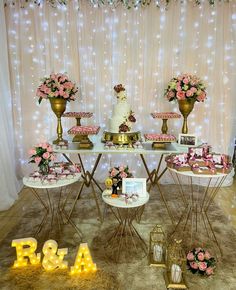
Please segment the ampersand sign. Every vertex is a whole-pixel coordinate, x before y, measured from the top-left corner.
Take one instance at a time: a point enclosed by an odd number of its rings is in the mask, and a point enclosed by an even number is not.
[[[56,241],[52,240],[49,240],[44,243],[44,245],[42,251],[44,255],[43,261],[42,262],[42,266],[47,270],[53,270],[57,268],[61,269],[65,269],[68,268],[68,263],[67,261],[63,261],[64,257],[68,252],[68,248],[66,248],[58,249],[58,245]]]

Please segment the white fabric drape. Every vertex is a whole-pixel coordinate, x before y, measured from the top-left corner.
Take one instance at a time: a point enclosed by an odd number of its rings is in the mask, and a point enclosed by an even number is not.
[[[47,101],[38,106],[35,94],[40,78],[53,72],[67,72],[71,79],[80,84],[80,95],[77,101],[68,105],[67,111],[94,111],[94,118],[87,122],[91,124],[99,124],[103,130],[107,128],[113,105],[116,101],[113,92],[113,86],[119,83],[124,84],[127,90],[128,99],[137,118],[136,129],[146,132],[160,132],[161,122],[151,118],[150,113],[154,111],[178,111],[177,104],[168,102],[163,96],[167,82],[174,76],[182,72],[195,73],[204,80],[207,86],[208,97],[206,103],[197,103],[189,119],[189,133],[195,134],[202,140],[212,145],[214,151],[233,154],[233,139],[236,134],[235,109],[236,102],[235,93],[236,45],[235,41],[236,17],[236,5],[234,1],[222,4],[216,3],[214,7],[209,6],[208,1],[197,7],[190,1],[172,1],[167,10],[157,8],[153,5],[137,10],[125,10],[121,5],[114,10],[107,8],[94,8],[86,1],[80,1],[80,10],[76,9],[77,1],[69,1],[67,8],[55,9],[46,5],[39,7],[32,4],[22,10],[17,3],[14,7],[5,8],[8,36],[11,81],[12,89],[15,133],[17,138],[18,160],[24,169],[28,159],[27,152],[30,147],[43,139],[51,139],[56,129],[56,120]],[[124,163],[129,162],[130,167],[136,170],[138,177],[143,175],[141,163],[137,158],[132,161],[123,156]],[[177,136],[181,132],[182,120],[169,120],[169,131]],[[110,164],[114,165],[116,161],[106,156],[103,160],[101,180],[105,175]],[[73,120],[63,120],[64,132],[76,122]],[[153,168],[156,164],[155,156],[148,156],[149,167]],[[95,157],[85,159],[85,166],[91,167]]]
[[[14,202],[17,198],[17,194],[20,188],[20,184],[17,180],[15,172],[16,172],[16,162],[14,140],[14,133],[12,121],[12,105],[11,107],[12,98],[10,90],[9,73],[8,58],[7,39],[5,17],[3,3],[1,0],[0,5],[0,36],[1,34],[0,43],[0,68],[1,66],[0,75],[0,88],[1,86],[0,95],[1,102],[0,105],[0,211],[8,209]]]

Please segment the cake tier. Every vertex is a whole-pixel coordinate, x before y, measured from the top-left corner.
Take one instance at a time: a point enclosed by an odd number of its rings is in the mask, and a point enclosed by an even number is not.
[[[128,117],[129,117],[131,109],[130,105],[125,101],[118,101],[118,103],[113,107],[113,111],[112,116],[109,120],[109,131],[114,133],[118,133],[119,131],[119,127],[122,123],[126,122]],[[129,127],[131,126],[129,123]]]

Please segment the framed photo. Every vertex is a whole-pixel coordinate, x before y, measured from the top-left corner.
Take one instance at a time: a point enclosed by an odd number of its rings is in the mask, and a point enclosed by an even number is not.
[[[146,191],[146,178],[123,178],[122,181],[122,193],[131,194],[138,194],[140,198],[141,197],[145,197],[147,192]]]
[[[178,141],[179,145],[186,146],[197,146],[197,139],[196,135],[184,134],[179,134],[179,138]]]

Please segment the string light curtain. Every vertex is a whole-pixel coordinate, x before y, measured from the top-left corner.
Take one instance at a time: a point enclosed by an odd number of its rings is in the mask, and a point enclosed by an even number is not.
[[[179,111],[176,103],[169,103],[163,96],[164,90],[168,82],[172,77],[184,72],[196,74],[207,84],[207,100],[203,103],[197,103],[189,118],[189,134],[195,134],[202,140],[212,145],[214,151],[232,154],[235,131],[235,109],[236,105],[235,90],[235,75],[236,53],[235,37],[236,21],[236,5],[234,1],[227,3],[216,3],[212,8],[206,0],[198,7],[190,1],[171,1],[167,10],[165,7],[157,8],[153,2],[147,7],[129,10],[119,5],[114,10],[108,6],[94,8],[89,1],[82,1],[72,0],[65,6],[54,8],[45,3],[40,6],[30,4],[21,9],[18,2],[13,6],[5,7],[9,51],[10,71],[12,91],[15,134],[17,141],[17,156],[24,173],[28,160],[27,151],[34,144],[44,139],[52,139],[55,134],[56,120],[47,101],[43,101],[39,107],[35,93],[41,78],[53,72],[67,72],[70,78],[78,83],[80,88],[79,99],[67,105],[67,111],[90,111],[94,113],[94,118],[89,120],[89,124],[99,124],[102,131],[108,128],[108,120],[112,112],[112,107],[116,102],[113,91],[114,84],[122,83],[126,87],[128,99],[137,118],[136,129],[143,133],[160,132],[161,122],[152,119],[150,113],[156,111]],[[181,132],[182,120],[169,121],[169,131],[177,136]],[[103,157],[102,177],[106,175],[109,166],[115,159],[109,155]],[[138,157],[133,161],[129,161],[130,167],[134,168],[139,177],[144,173]],[[63,119],[64,133],[74,124],[73,120]],[[152,169],[156,164],[155,157],[151,155],[147,159]],[[90,168],[93,163],[95,156],[86,159],[85,164]],[[127,162],[126,156],[123,160]]]

